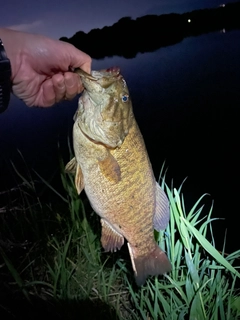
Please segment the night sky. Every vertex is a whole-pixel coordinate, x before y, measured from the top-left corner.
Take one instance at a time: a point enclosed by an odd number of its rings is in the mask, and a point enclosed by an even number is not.
[[[36,33],[40,33],[55,38],[59,38],[63,36],[70,37],[78,31],[88,32],[94,28],[101,28],[105,26],[109,26],[116,22],[122,17],[129,16],[134,19],[141,16],[149,14],[154,14],[181,13],[188,12],[193,10],[216,7],[223,3],[235,2],[232,0],[113,0],[77,0],[70,0],[66,1],[58,0],[12,0],[1,3],[1,16],[0,27],[10,27],[14,29]]]

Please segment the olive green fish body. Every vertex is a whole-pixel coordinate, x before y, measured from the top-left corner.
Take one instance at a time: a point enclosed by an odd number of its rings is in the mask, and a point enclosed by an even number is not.
[[[168,223],[169,215],[168,201],[163,191],[156,182],[142,136],[134,116],[126,85],[122,77],[114,75],[115,79],[110,85],[111,90],[106,92],[97,87],[98,92],[91,102],[88,93],[80,99],[73,130],[73,138],[75,157],[66,167],[69,172],[72,167],[76,168],[75,184],[79,194],[84,189],[95,212],[101,217],[102,229],[102,235],[101,239],[102,245],[106,251],[114,251],[121,248],[125,237],[127,241],[136,280],[139,285],[144,283],[148,275],[158,275],[171,270],[171,265],[165,254],[159,247],[154,239],[154,229],[164,229]],[[87,118],[84,113],[89,111],[94,103],[98,111],[106,101],[111,103],[114,99],[119,102],[108,106],[108,118],[104,115],[106,109],[102,109],[101,115],[95,123],[89,124]],[[95,86],[94,79],[88,79],[86,86],[90,86],[86,91],[91,90]],[[109,95],[113,94],[113,99],[97,97],[102,94]],[[115,114],[115,121],[111,121],[110,113]],[[101,130],[97,128],[100,122]],[[119,95],[125,99],[119,99]],[[94,111],[91,116],[94,118]],[[92,132],[97,130],[97,134]],[[106,134],[108,138],[104,140]],[[84,75],[82,78],[84,84]]]

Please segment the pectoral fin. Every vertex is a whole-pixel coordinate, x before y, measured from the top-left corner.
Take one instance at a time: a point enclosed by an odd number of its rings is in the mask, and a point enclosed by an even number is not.
[[[155,213],[153,221],[154,229],[156,229],[158,231],[163,230],[166,228],[169,221],[169,215],[170,217],[169,208],[169,202],[167,197],[165,193],[161,188],[157,182],[156,183],[156,204]]]
[[[84,180],[81,168],[77,163],[76,169],[75,182],[75,184],[78,194],[80,194],[84,187]]]
[[[100,160],[98,161],[99,167],[102,173],[108,180],[116,183],[120,181],[121,179],[121,170],[119,165],[115,158],[112,156],[110,152],[108,152],[108,155],[102,160]]]
[[[108,222],[106,220],[102,219],[101,220],[102,228],[101,243],[105,251],[107,252],[109,251],[114,252],[118,249],[119,251],[124,242],[124,237],[112,228]]]

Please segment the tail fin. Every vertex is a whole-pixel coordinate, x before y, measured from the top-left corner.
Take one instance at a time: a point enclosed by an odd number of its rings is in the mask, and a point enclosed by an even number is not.
[[[135,275],[135,279],[138,286],[140,286],[144,284],[148,276],[152,275],[158,275],[163,274],[172,270],[171,264],[165,253],[161,250],[157,244],[154,250],[148,254],[144,256],[136,257],[134,255],[131,247],[129,243],[128,242],[128,247],[130,254],[133,268]]]

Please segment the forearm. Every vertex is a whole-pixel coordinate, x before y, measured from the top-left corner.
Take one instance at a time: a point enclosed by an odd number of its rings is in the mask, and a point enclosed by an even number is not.
[[[8,30],[1,28],[0,29],[0,113],[4,111],[7,107],[9,103],[10,98],[11,86],[11,80],[12,74],[10,61],[7,55],[6,49],[4,45],[4,42],[7,38],[6,34]]]
[[[18,31],[5,28],[0,28],[0,40],[1,38],[7,55],[9,59],[11,64],[12,76],[11,80],[14,81],[14,79],[18,72],[22,64],[24,57],[26,53],[24,49],[28,46],[26,46],[27,38],[28,38],[30,34],[23,32]]]

